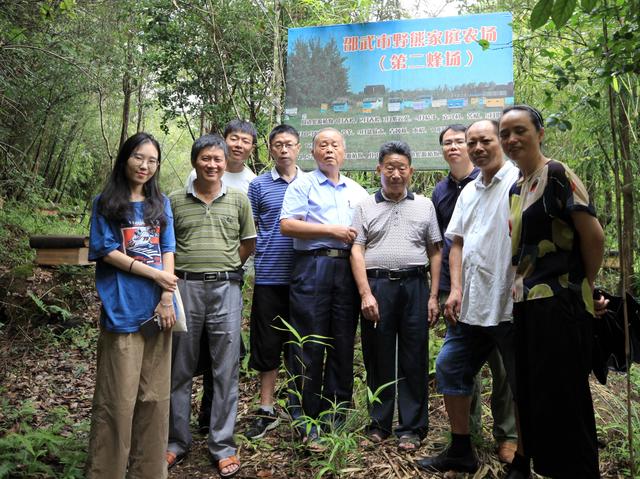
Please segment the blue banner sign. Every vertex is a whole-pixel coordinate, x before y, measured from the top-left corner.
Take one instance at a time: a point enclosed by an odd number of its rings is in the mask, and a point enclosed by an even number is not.
[[[513,103],[513,63],[511,13],[497,13],[463,16],[288,29],[287,79],[285,121],[300,130],[302,145],[299,163],[305,170],[316,167],[310,153],[312,136],[321,128],[334,127],[344,134],[347,144],[347,153],[344,170],[371,170],[376,167],[379,146],[388,140],[402,139],[411,146],[415,168],[425,170],[446,168],[438,141],[438,135],[443,128],[452,123],[468,124],[479,119],[497,119],[505,106]]]

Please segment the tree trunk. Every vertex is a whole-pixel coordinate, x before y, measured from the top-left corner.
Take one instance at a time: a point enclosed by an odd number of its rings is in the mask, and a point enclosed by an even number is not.
[[[132,90],[131,79],[129,72],[127,67],[123,75],[122,82],[123,96],[122,119],[122,124],[119,145],[120,148],[128,137],[128,127],[130,112],[130,106]]]
[[[53,161],[54,154],[57,146],[58,139],[59,139],[58,135],[55,135],[48,151],[48,156],[47,154],[46,162],[44,165],[44,170],[42,174],[43,177],[46,178],[48,174]],[[39,169],[40,165],[39,162],[36,162],[32,170],[32,174],[36,177],[39,173]]]
[[[45,181],[48,187],[48,189],[45,200],[49,200],[52,192],[58,186],[59,180],[65,170],[65,166],[67,152],[77,136],[78,126],[84,119],[79,118],[72,124],[64,138],[62,146],[59,151],[57,161],[56,159],[55,171],[53,175],[45,176]]]
[[[137,113],[136,132],[140,132],[144,130],[144,97],[142,76],[141,74],[138,81],[137,100]]]
[[[625,284],[629,286],[633,284],[632,280],[633,276],[634,235],[635,215],[634,206],[633,175],[632,158],[630,146],[630,121],[626,113],[624,101],[629,96],[625,87],[620,91],[618,108],[619,118],[620,144],[621,160],[622,186],[622,200],[623,204],[622,219],[622,242],[621,261],[625,262],[623,270],[625,273]]]
[[[273,70],[271,90],[273,106],[273,114],[272,121],[273,125],[279,125],[282,121],[282,103],[283,81],[281,33],[281,0],[274,0],[274,29],[273,52]]]

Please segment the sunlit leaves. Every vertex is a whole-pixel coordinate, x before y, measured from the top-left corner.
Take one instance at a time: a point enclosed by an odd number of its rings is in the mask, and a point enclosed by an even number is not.
[[[557,28],[564,26],[572,15],[574,11],[576,4],[576,0],[555,0],[552,11],[551,16]]]
[[[619,93],[620,90],[617,76],[613,76],[612,79],[612,87],[616,93]]]
[[[571,130],[573,126],[571,122],[567,119],[562,116],[558,113],[555,113],[548,116],[547,121],[547,127],[552,128],[557,128],[561,131],[567,131]]]
[[[490,46],[490,42],[485,39],[480,39],[482,40],[478,40],[478,43],[480,47],[481,47],[483,51],[487,50]]]
[[[530,20],[530,26],[533,31],[540,27],[544,25],[550,17],[553,9],[554,4],[554,0],[539,0],[532,12]]]
[[[530,19],[530,26],[533,31],[546,24],[550,17],[553,21],[557,29],[560,28],[566,24],[573,14],[578,0],[539,0],[532,12]],[[582,8],[586,11],[591,11],[595,6],[597,0],[581,0]]]

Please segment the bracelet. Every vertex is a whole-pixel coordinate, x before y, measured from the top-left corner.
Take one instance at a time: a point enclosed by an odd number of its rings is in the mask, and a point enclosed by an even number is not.
[[[171,303],[165,304],[161,303],[161,306],[165,307],[169,307],[174,305]]]
[[[132,271],[133,264],[137,261],[134,258],[130,264],[130,266],[128,272],[131,273]]]

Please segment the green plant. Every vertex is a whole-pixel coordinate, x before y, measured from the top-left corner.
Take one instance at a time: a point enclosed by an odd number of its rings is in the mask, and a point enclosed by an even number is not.
[[[616,374],[612,372],[608,376],[607,387],[598,385],[592,386],[599,441],[600,440],[606,443],[606,447],[601,452],[601,461],[618,463],[619,472],[625,477],[631,477],[631,467],[629,455],[628,430],[628,413],[625,399],[621,391],[625,386],[623,383],[625,378],[623,374]],[[640,455],[640,408],[636,400],[632,400],[631,407],[631,427],[634,432],[633,449],[636,463],[635,470],[637,471],[640,465],[638,459]],[[636,398],[640,391],[640,375],[633,366],[629,372],[633,393]]]
[[[99,332],[99,329],[92,324],[84,323],[82,325],[64,330],[58,336],[59,338],[70,342],[76,347],[82,351],[87,351],[93,353]]]
[[[66,431],[75,426],[67,409],[59,407],[53,410],[50,414],[47,422],[51,422],[51,426],[44,428],[35,428],[30,424],[34,415],[33,404],[24,401],[18,408],[9,408],[6,403],[2,403],[2,412],[12,419],[14,424],[10,432],[0,438],[0,478],[79,478],[84,476],[82,470],[86,457],[84,438],[81,434],[70,434]],[[86,426],[82,422],[78,428],[86,430]]]
[[[429,376],[431,377],[435,375],[436,361],[437,356],[444,342],[444,337],[446,333],[446,320],[443,320],[438,323],[430,333],[429,338],[429,345],[428,366]]]
[[[330,404],[329,408],[321,412],[318,419],[303,415],[291,421],[292,437],[296,438],[301,430],[308,436],[311,432],[312,428],[320,431],[320,443],[323,447],[323,451],[316,451],[311,458],[311,465],[317,470],[315,477],[320,478],[326,475],[340,475],[341,470],[359,460],[358,441],[366,421],[361,415],[366,414],[366,408],[357,407],[353,410],[347,405],[327,398]],[[276,328],[289,332],[292,338],[288,344],[301,348],[306,344],[311,342],[330,347],[329,338],[321,335],[310,335],[302,336],[286,320],[279,318],[285,328]],[[287,379],[281,387],[285,389],[289,395],[297,397],[299,402],[302,402],[301,393],[295,384],[297,377],[287,370]],[[354,396],[363,396],[363,385],[357,375],[354,384]],[[374,393],[367,392],[368,396],[374,401],[382,388]],[[302,446],[296,441],[292,446],[296,449]],[[300,375],[304,377],[304,369]],[[283,399],[279,404],[284,405]]]
[[[45,315],[50,318],[59,317],[62,321],[66,321],[73,315],[70,311],[65,308],[55,305],[49,305],[45,303],[42,299],[31,292],[28,292],[29,297],[31,298],[41,312]]]

